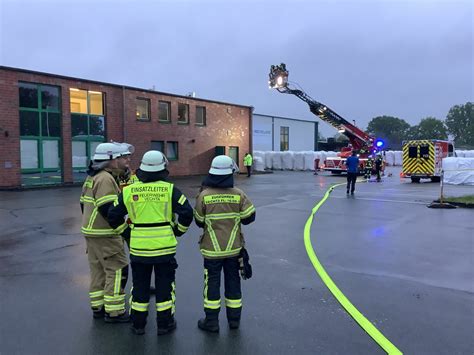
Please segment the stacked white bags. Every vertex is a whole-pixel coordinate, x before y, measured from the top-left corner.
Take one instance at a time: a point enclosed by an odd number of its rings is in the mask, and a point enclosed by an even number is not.
[[[443,182],[447,184],[464,185],[474,185],[474,158],[462,158],[450,157],[448,158],[444,158],[442,163],[444,172],[444,177]]]

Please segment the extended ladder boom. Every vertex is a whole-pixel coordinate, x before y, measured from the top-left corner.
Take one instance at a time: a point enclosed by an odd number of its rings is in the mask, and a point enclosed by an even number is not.
[[[280,93],[291,94],[296,96],[309,105],[310,111],[324,121],[336,128],[341,133],[348,137],[354,149],[364,149],[371,150],[374,142],[374,138],[370,136],[365,132],[349,122],[327,106],[315,100],[301,90],[290,88],[288,82],[288,72],[284,63],[283,63],[278,66],[272,65],[269,77],[269,84],[271,88],[277,89]]]

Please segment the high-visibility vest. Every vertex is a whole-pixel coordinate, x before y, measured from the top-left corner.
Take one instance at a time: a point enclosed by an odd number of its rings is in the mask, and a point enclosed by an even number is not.
[[[128,212],[131,223],[130,255],[145,257],[154,257],[176,253],[177,240],[173,231],[174,221],[174,215],[172,211],[172,206],[173,184],[162,181],[147,183],[138,182],[124,188],[123,193],[123,200]]]
[[[244,158],[244,165],[247,166],[252,166],[253,160],[252,156],[249,154],[247,154]]]
[[[120,235],[126,228],[128,224],[125,223],[115,229],[111,227],[106,219],[100,214],[99,209],[102,205],[109,203],[114,203],[118,200],[119,187],[111,174],[106,171],[101,171],[95,175],[87,177],[83,185],[80,201],[83,205],[82,227],[81,230],[83,234],[89,237],[112,237]]]

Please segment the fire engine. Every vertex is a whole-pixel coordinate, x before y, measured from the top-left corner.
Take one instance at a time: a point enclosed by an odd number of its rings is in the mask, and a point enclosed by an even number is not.
[[[428,178],[435,182],[439,182],[441,178],[442,168],[442,158],[454,156],[454,147],[453,142],[441,140],[410,140],[402,142],[402,177],[411,178],[412,182],[419,183],[421,178]]]
[[[365,165],[369,157],[376,154],[383,148],[384,142],[380,139],[376,139],[349,122],[327,106],[313,99],[302,90],[290,88],[288,81],[288,71],[285,64],[281,63],[280,65],[272,65],[270,69],[269,78],[269,87],[275,89],[281,93],[295,95],[309,105],[310,111],[322,120],[336,128],[349,139],[350,145],[343,147],[337,157],[327,157],[323,169],[334,174],[340,174],[347,171],[345,163],[346,159],[351,155],[352,150],[358,151],[360,160],[360,170],[365,169]],[[384,169],[384,163],[381,168]],[[374,163],[373,168],[376,168]]]

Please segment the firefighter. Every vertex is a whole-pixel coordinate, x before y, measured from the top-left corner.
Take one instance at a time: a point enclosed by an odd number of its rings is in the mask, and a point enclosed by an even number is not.
[[[175,258],[177,242],[176,238],[184,234],[188,229],[193,219],[193,210],[184,194],[171,183],[166,180],[169,174],[167,168],[168,160],[161,151],[151,150],[144,154],[139,168],[136,173],[140,181],[125,187],[116,204],[109,212],[109,223],[113,226],[118,226],[122,224],[127,213],[131,221],[130,248],[130,255],[133,279],[133,286],[131,304],[132,331],[138,335],[144,334],[147,320],[150,292],[150,285],[151,275],[154,270],[155,277],[157,323],[158,335],[164,335],[176,329],[175,310],[175,271],[178,266]],[[178,214],[178,222],[175,221],[175,214]]]
[[[124,289],[127,277],[122,273],[122,269],[128,270],[128,261],[125,254],[123,240],[119,235],[126,234],[127,224],[121,223],[112,228],[107,221],[108,209],[117,201],[117,197],[120,191],[118,183],[119,177],[128,169],[129,157],[133,152],[133,147],[125,143],[101,143],[96,148],[95,153],[87,171],[88,175],[83,185],[80,199],[82,214],[82,232],[85,236],[91,276],[90,289],[89,295],[94,318],[103,318],[110,323],[129,322],[129,316],[125,312],[125,296]]]
[[[202,190],[196,198],[196,205],[194,213],[196,224],[204,230],[199,242],[201,252],[204,258],[204,289],[203,293],[205,318],[198,320],[198,327],[204,331],[219,332],[219,325],[218,318],[221,304],[220,283],[222,269],[224,274],[226,314],[230,329],[239,329],[242,306],[242,298],[239,272],[240,266],[239,256],[244,245],[244,238],[241,232],[241,224],[247,225],[255,220],[256,211],[253,205],[244,192],[234,186],[233,174],[235,167],[234,161],[229,156],[221,155],[213,158],[209,174],[203,182]]]
[[[383,161],[381,154],[377,154],[375,161],[375,166],[376,176],[376,181],[379,182],[381,181],[381,173]]]
[[[369,156],[366,162],[365,168],[364,172],[366,173],[364,175],[365,179],[369,180],[371,178],[373,165],[373,160],[372,156]]]
[[[244,166],[246,167],[247,171],[247,177],[250,177],[251,175],[251,171],[253,163],[253,158],[251,154],[247,152],[245,156],[244,157]]]

